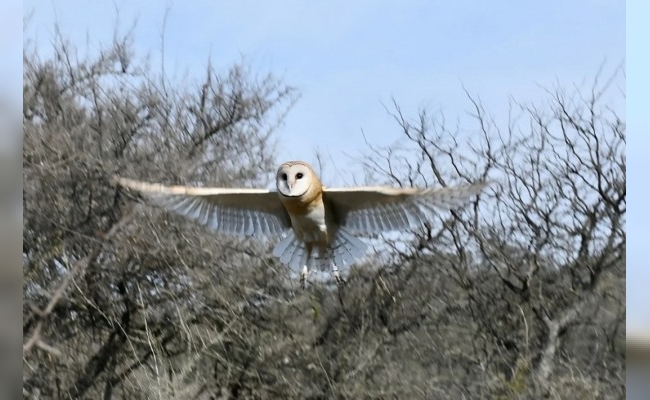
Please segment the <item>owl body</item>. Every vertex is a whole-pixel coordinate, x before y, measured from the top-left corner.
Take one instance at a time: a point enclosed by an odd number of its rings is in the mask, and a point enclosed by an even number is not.
[[[286,189],[277,191],[279,198],[289,215],[293,232],[297,239],[303,242],[309,250],[316,246],[325,248],[329,243],[329,232],[334,225],[325,218],[329,216],[323,201],[322,185],[309,165],[305,165],[309,173],[296,180],[296,173],[291,172],[292,167],[297,165],[304,166],[301,162],[293,161],[284,163],[278,171],[277,186],[279,187],[281,182],[286,182]],[[307,183],[306,189],[302,189],[296,194],[291,192],[297,181],[301,179],[307,179],[311,177]]]
[[[261,189],[233,188],[205,188],[152,184],[116,177],[115,182],[122,186],[138,191],[155,204],[199,222],[218,232],[237,235],[277,237],[281,238],[272,252],[283,263],[295,270],[300,270],[302,283],[309,272],[309,267],[324,270],[331,269],[335,278],[340,280],[338,267],[348,266],[365,256],[367,244],[356,236],[417,228],[439,211],[456,207],[479,193],[485,186],[484,182],[469,185],[436,189],[428,188],[394,188],[382,186],[343,188],[325,188],[310,165],[300,161],[291,161],[281,164],[276,175],[276,191]]]
[[[326,217],[327,214],[323,203],[321,202],[318,206],[311,208],[307,213],[301,214],[290,214],[291,226],[296,237],[307,244],[327,246],[329,243],[329,231],[334,229],[328,230],[328,225],[333,228],[332,224],[326,224]]]
[[[292,231],[274,248],[274,254],[284,263],[296,269],[302,266],[301,274],[307,274],[308,264],[323,271],[330,267],[337,268],[335,261],[336,252],[333,244],[339,230],[339,225],[334,217],[334,210],[331,204],[323,200],[323,186],[310,165],[300,161],[290,161],[281,165],[278,171],[276,185],[278,189],[278,195],[290,218]],[[362,247],[365,253],[365,243],[359,242],[356,247]],[[339,257],[341,262],[345,262],[343,257]]]

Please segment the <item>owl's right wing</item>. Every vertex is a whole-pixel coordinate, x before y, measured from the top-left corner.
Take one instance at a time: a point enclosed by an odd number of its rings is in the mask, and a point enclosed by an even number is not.
[[[464,186],[439,188],[398,188],[379,186],[374,187],[324,188],[324,200],[330,203],[334,210],[340,226],[353,233],[360,234],[373,234],[390,231],[403,230],[421,226],[432,215],[461,205],[482,191],[487,183],[482,182]]]
[[[114,177],[113,182],[126,188],[137,191],[153,204],[191,219],[195,220],[216,232],[234,235],[259,236],[279,236],[291,227],[290,218],[279,199],[277,192],[263,189],[191,187],[183,186],[166,186],[159,184],[153,184],[120,177]]]

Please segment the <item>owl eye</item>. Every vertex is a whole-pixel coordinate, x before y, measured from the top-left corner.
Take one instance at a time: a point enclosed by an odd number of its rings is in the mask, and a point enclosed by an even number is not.
[[[296,173],[296,179],[300,179],[304,176],[303,175],[302,173],[298,173],[297,175]]]
[[[287,174],[285,173],[283,173],[282,176],[281,176],[284,181],[288,180],[287,179]]]

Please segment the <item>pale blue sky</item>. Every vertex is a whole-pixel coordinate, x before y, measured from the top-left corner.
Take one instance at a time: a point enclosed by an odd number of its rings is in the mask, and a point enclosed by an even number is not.
[[[616,0],[596,0],[531,2],[495,1],[379,1],[375,0],[347,1],[193,1],[181,2],[109,0],[86,1],[78,0],[39,1],[27,0],[24,4],[24,13],[34,12],[24,37],[34,39],[45,52],[53,35],[55,18],[63,33],[82,49],[90,38],[90,49],[96,49],[98,43],[107,43],[112,37],[118,9],[121,31],[125,31],[136,17],[135,44],[138,54],[151,53],[154,62],[159,62],[160,37],[165,10],[169,7],[165,38],[165,63],[168,74],[202,74],[209,54],[216,66],[225,68],[243,57],[260,73],[271,71],[299,89],[301,97],[278,132],[278,158],[314,161],[314,150],[318,149],[340,163],[350,162],[343,154],[357,155],[365,150],[361,130],[376,144],[389,144],[399,139],[399,129],[381,106],[394,96],[407,114],[414,115],[420,106],[443,111],[450,118],[462,117],[469,106],[461,86],[479,97],[496,118],[504,117],[509,95],[523,101],[533,101],[544,96],[539,86],[551,86],[557,81],[571,85],[592,78],[605,58],[611,68],[624,60],[628,68],[628,83],[633,79],[632,65],[638,60],[625,59],[625,2]],[[630,245],[628,277],[628,317],[630,323],[650,325],[650,312],[631,303],[650,304],[650,293],[643,284],[650,281],[650,274],[646,271],[644,254],[634,252]],[[631,177],[642,157],[634,158],[632,153],[648,147],[639,144],[628,151]],[[643,230],[631,218],[628,227],[641,243]],[[637,133],[648,132],[648,119],[634,123],[633,128]],[[332,180],[350,181],[343,176],[329,176]],[[633,92],[628,84],[628,101],[632,102]],[[623,113],[625,104],[613,105]],[[643,118],[647,112],[628,115]]]

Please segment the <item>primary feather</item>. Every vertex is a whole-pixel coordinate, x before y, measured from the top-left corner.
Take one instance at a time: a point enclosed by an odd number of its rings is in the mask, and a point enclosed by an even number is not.
[[[138,191],[153,204],[194,220],[206,226],[213,231],[226,234],[244,236],[277,236],[291,228],[290,218],[287,212],[278,201],[277,192],[261,189],[235,188],[209,188],[178,186],[167,186],[142,182],[120,177],[115,177],[114,181],[121,186]]]
[[[340,225],[347,228],[355,234],[373,234],[398,230],[403,230],[419,226],[430,218],[432,214],[460,206],[483,190],[486,184],[482,182],[475,184],[455,187],[419,189],[413,188],[368,187],[324,189],[324,197],[334,203],[339,214]]]

